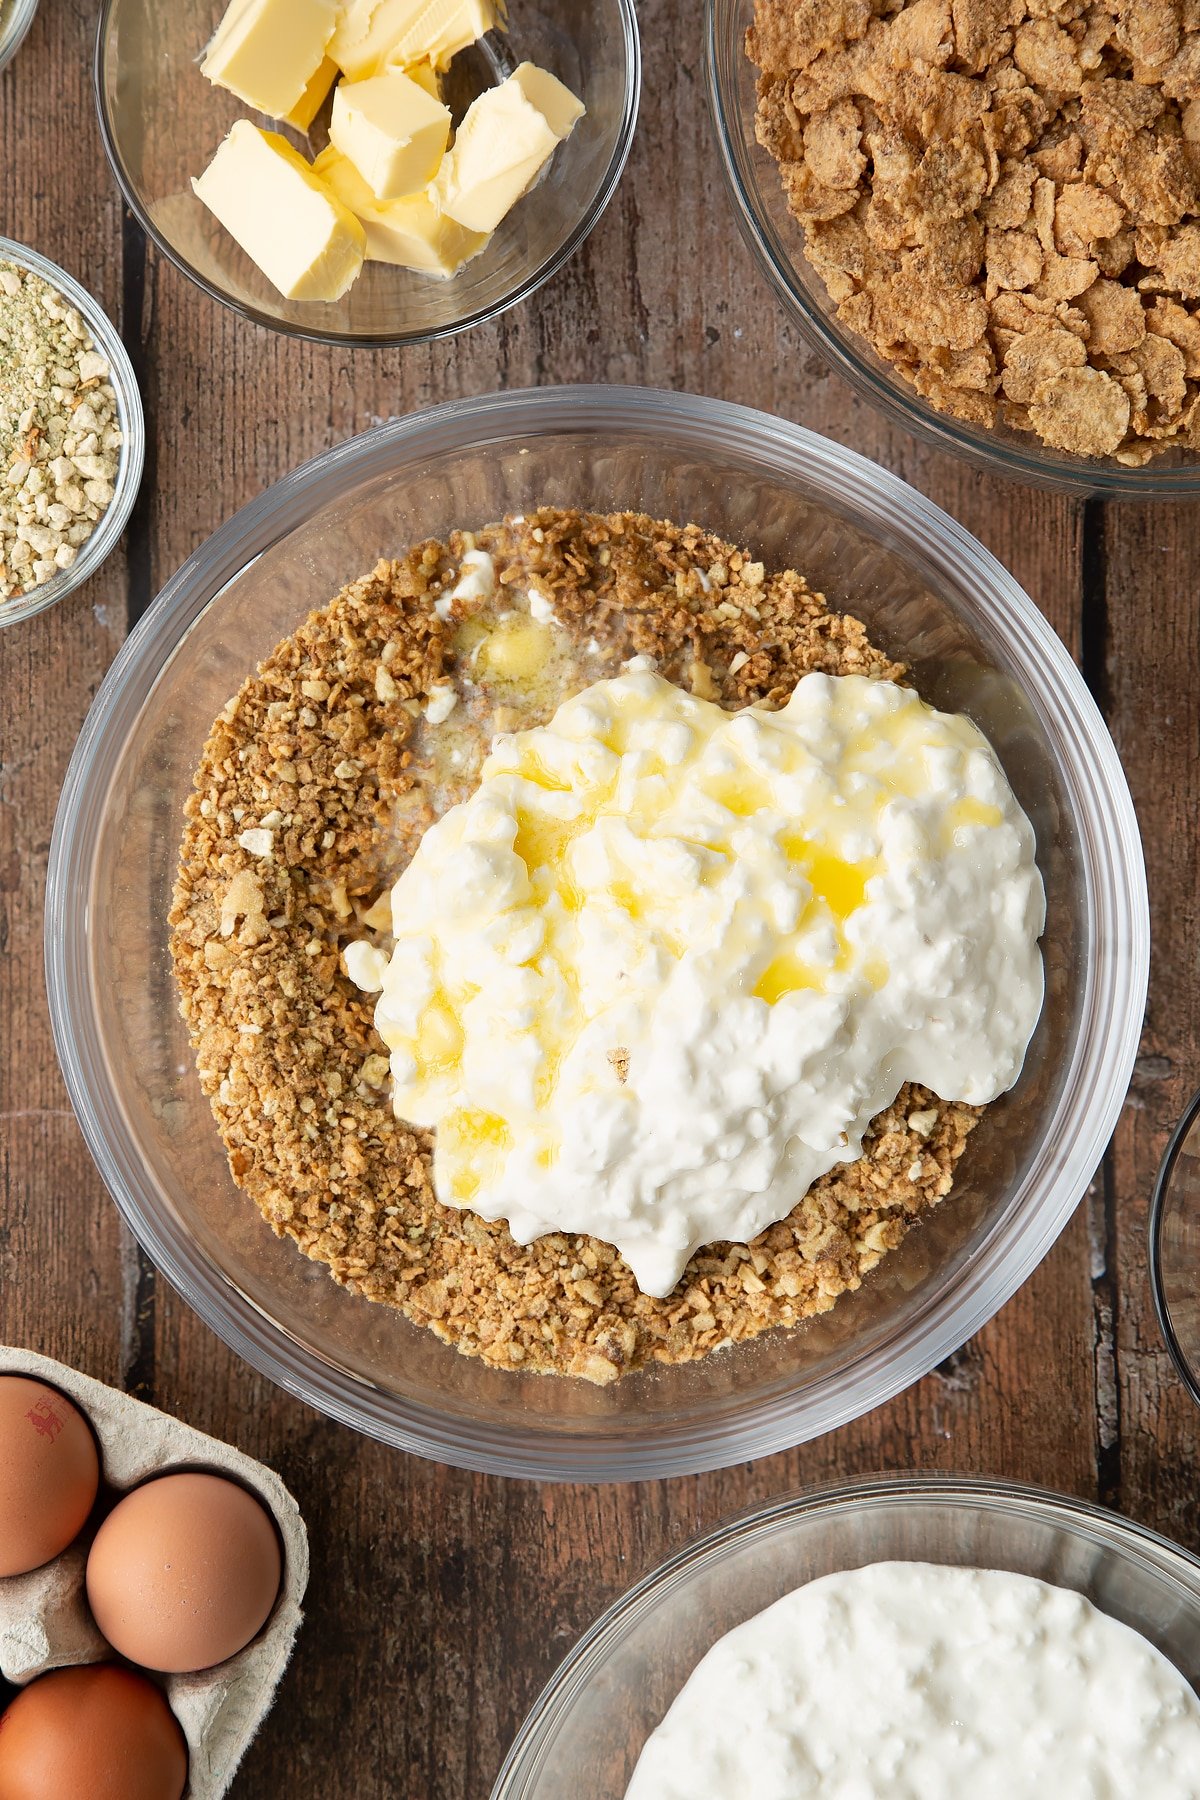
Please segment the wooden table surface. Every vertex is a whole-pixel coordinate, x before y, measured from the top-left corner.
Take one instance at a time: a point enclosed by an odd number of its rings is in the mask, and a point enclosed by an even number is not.
[[[124,209],[102,153],[89,86],[96,0],[44,0],[28,41],[0,82],[0,232],[31,244],[80,277],[119,322],[143,387],[149,426],[147,479],[124,548],[83,591],[34,621],[0,632],[0,1341],[35,1347],[138,1394],[272,1464],[300,1499],[315,1550],[306,1625],[277,1703],[234,1786],[242,1800],[291,1795],[329,1800],[484,1800],[515,1731],[554,1666],[604,1605],[690,1537],[736,1509],[803,1485],[880,1468],[973,1471],[1037,1482],[1106,1503],[1199,1549],[1200,1421],[1160,1342],[1147,1285],[1145,1235],[1149,1191],[1168,1132],[1200,1074],[1200,546],[1200,508],[1074,502],[1010,486],[932,453],[875,417],[791,331],[735,231],[705,110],[696,0],[640,0],[647,89],[635,150],[619,194],[584,251],[532,302],[457,341],[404,352],[356,352],[290,343],[218,309],[148,247]],[[581,380],[645,383],[732,398],[781,413],[878,459],[953,513],[1010,567],[1075,652],[1124,758],[1145,837],[1155,932],[1150,1002],[1136,1075],[1115,1139],[1084,1203],[1044,1264],[988,1328],[912,1390],[859,1422],[797,1451],[699,1478],[626,1487],[542,1487],[474,1476],[405,1457],[328,1422],[259,1379],[198,1321],[140,1255],[98,1179],[71,1114],[52,1048],[43,981],[42,912],[48,846],[59,788],[80,724],[125,631],[184,557],[230,514],[298,462],[383,419],[464,394]]]

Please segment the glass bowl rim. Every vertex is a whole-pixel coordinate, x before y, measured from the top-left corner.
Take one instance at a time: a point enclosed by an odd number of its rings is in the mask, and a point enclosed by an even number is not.
[[[1160,1330],[1177,1371],[1194,1402],[1200,1407],[1200,1372],[1192,1366],[1184,1352],[1175,1329],[1167,1296],[1162,1258],[1163,1223],[1167,1197],[1176,1163],[1188,1136],[1200,1117],[1200,1089],[1189,1101],[1172,1133],[1162,1158],[1154,1186],[1148,1222],[1149,1272],[1152,1298]]]
[[[93,64],[93,92],[105,156],[124,199],[142,231],[172,266],[216,303],[249,322],[298,341],[365,349],[413,347],[449,338],[493,320],[536,294],[577,252],[591,234],[616,193],[634,143],[642,90],[641,42],[635,0],[608,0],[617,10],[626,54],[626,76],[622,118],[613,152],[594,200],[552,255],[526,273],[510,293],[455,322],[422,330],[357,333],[279,319],[254,305],[237,300],[197,270],[152,221],[127,170],[107,104],[105,88],[105,45],[110,17],[119,0],[103,0],[97,26]]]
[[[1158,1532],[1096,1503],[1035,1485],[1004,1478],[936,1472],[919,1474],[880,1471],[789,1492],[739,1510],[678,1549],[610,1603],[563,1658],[540,1691],[523,1722],[492,1788],[490,1800],[520,1800],[513,1781],[538,1772],[536,1766],[522,1768],[542,1747],[540,1742],[605,1663],[610,1642],[634,1615],[646,1613],[684,1579],[715,1560],[737,1539],[753,1541],[793,1518],[822,1513],[835,1517],[908,1499],[1030,1516],[1039,1513],[1063,1520],[1069,1528],[1085,1532],[1103,1526],[1123,1554],[1184,1585],[1190,1577],[1190,1600],[1200,1615],[1200,1558]]]
[[[1081,1199],[1120,1112],[1136,1053],[1149,964],[1148,898],[1136,815],[1115,747],[1067,649],[1010,574],[966,529],[883,467],[816,434],[738,405],[674,392],[602,385],[517,390],[451,402],[384,425],[319,454],[233,515],[175,573],[120,650],[87,715],[65,778],[51,844],[45,909],[47,994],[60,1065],[88,1147],[119,1210],[158,1268],[216,1333],[258,1371],[329,1416],[404,1449],[456,1466],[531,1479],[613,1481],[694,1473],[783,1449],[859,1416],[912,1384],[989,1320],[1040,1262]],[[658,444],[665,431],[682,447],[724,439],[742,455],[755,451],[776,481],[826,482],[824,492],[851,493],[864,529],[888,530],[929,569],[970,570],[977,599],[1036,695],[1052,695],[1044,722],[1072,773],[1085,859],[1088,921],[1118,919],[1122,944],[1084,970],[1082,1019],[1068,1066],[1067,1100],[1050,1119],[1022,1188],[1024,1211],[878,1348],[866,1367],[856,1360],[807,1391],[792,1388],[759,1404],[737,1431],[700,1422],[635,1443],[596,1430],[565,1437],[538,1423],[499,1432],[389,1391],[291,1336],[206,1258],[149,1193],[143,1160],[108,1092],[91,1003],[85,923],[74,897],[88,892],[98,818],[141,711],[195,618],[269,544],[278,542],[311,514],[310,492],[343,470],[364,481],[401,461],[529,435],[621,431]]]
[[[0,235],[0,260],[10,260],[36,274],[65,298],[81,313],[95,344],[108,360],[124,441],[121,446],[113,498],[71,566],[27,594],[0,601],[0,628],[11,626],[34,617],[57,604],[97,573],[117,544],[126,527],[140,489],[144,467],[146,444],[144,411],[139,385],[128,353],[119,332],[97,299],[66,271],[40,253],[18,241]]]
[[[741,0],[704,0],[703,57],[708,105],[725,184],[742,236],[777,298],[808,344],[894,426],[991,474],[1042,488],[1084,497],[1162,501],[1193,499],[1200,495],[1200,452],[1189,465],[1159,469],[1154,458],[1141,469],[1126,469],[1110,460],[1094,459],[1094,465],[1064,460],[1029,433],[1030,449],[988,435],[936,409],[914,390],[908,395],[853,345],[853,334],[835,327],[794,278],[794,259],[780,260],[740,171],[732,101],[721,80],[717,19]]]
[[[32,25],[39,8],[40,0],[15,0],[13,11],[6,27],[0,35],[0,73],[4,70],[15,56]]]

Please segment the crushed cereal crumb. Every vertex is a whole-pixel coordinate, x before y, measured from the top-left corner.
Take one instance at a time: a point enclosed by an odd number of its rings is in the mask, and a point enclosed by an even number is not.
[[[373,1025],[373,1002],[349,981],[341,955],[348,943],[388,924],[387,893],[430,821],[470,790],[502,701],[477,684],[436,729],[404,707],[466,677],[471,631],[486,622],[487,594],[438,608],[436,597],[455,588],[468,547],[493,557],[502,594],[535,589],[552,600],[556,618],[554,682],[523,702],[522,725],[540,723],[566,694],[642,655],[682,686],[704,685],[728,708],[783,705],[799,677],[812,669],[901,680],[904,670],[871,644],[860,622],[836,612],[793,571],[772,573],[706,532],[626,513],[602,517],[545,508],[528,518],[416,548],[350,586],[276,647],[214,724],[194,780],[170,922],[172,955],[184,1013],[233,1175],[273,1227],[355,1293],[397,1308],[453,1346],[494,1366],[609,1383],[639,1367],[682,1363],[830,1309],[952,1188],[954,1166],[980,1113],[909,1085],[872,1125],[861,1158],[822,1177],[792,1212],[749,1244],[713,1243],[693,1257],[675,1291],[663,1300],[642,1295],[618,1252],[596,1238],[551,1234],[521,1248],[502,1224],[438,1204],[431,1185],[431,1137],[392,1115],[388,1055]],[[277,823],[235,831],[231,808]],[[273,831],[273,856],[256,855],[257,831]]]

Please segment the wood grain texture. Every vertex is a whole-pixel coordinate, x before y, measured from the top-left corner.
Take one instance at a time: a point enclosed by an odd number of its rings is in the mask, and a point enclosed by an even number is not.
[[[1200,618],[1195,588],[1200,507],[1142,508],[1112,508],[1106,530],[1106,657],[1101,676],[1106,710],[1128,774],[1142,828],[1151,901],[1152,933],[1151,988],[1141,1052],[1111,1160],[1106,1226],[1116,1305],[1113,1407],[1119,1453],[1112,1458],[1113,1501],[1169,1534],[1194,1545],[1200,1533],[1196,1499],[1200,1477],[1200,1439],[1196,1411],[1174,1370],[1158,1332],[1146,1275],[1145,1238],[1148,1207],[1158,1166],[1170,1133],[1200,1077],[1200,793]]]
[[[30,242],[86,279],[119,321],[142,374],[151,436],[150,474],[127,550],[69,604],[0,639],[0,1339],[29,1344],[120,1382],[274,1465],[294,1490],[308,1519],[315,1557],[307,1620],[285,1688],[235,1787],[244,1800],[319,1793],[326,1800],[483,1800],[521,1718],[562,1654],[605,1604],[689,1537],[734,1510],[800,1485],[877,1468],[942,1468],[1005,1474],[1104,1499],[1196,1545],[1197,1420],[1159,1344],[1145,1284],[1144,1215],[1155,1162],[1197,1069],[1200,711],[1193,511],[1087,507],[994,481],[932,452],[881,422],[796,338],[734,231],[703,106],[698,9],[690,0],[642,0],[648,102],[619,196],[584,250],[533,302],[466,338],[404,353],[364,353],[287,343],[216,308],[155,255],[123,216],[92,119],[88,72],[96,12],[91,0],[45,0],[31,39],[0,83],[0,231]],[[570,380],[641,382],[731,397],[794,418],[881,460],[954,514],[1009,566],[1079,655],[1112,719],[1147,833],[1158,948],[1143,1058],[1114,1148],[1085,1205],[1032,1280],[977,1339],[899,1400],[813,1446],[699,1479],[599,1489],[512,1484],[427,1465],[352,1436],[267,1385],[229,1353],[145,1266],[106,1201],[68,1110],[50,1039],[42,981],[41,902],[56,794],[81,718],[126,626],[183,558],[234,510],[295,464],[379,420],[458,395]]]
[[[103,1379],[121,1380],[136,1278],[136,1255],[105,1194],[74,1123],[52,1049],[44,995],[42,925],[45,873],[55,803],[75,737],[125,627],[125,558],[119,551],[97,579],[59,608],[0,634],[0,1337],[78,1362]],[[21,60],[0,78],[0,233],[37,246],[94,290],[114,318],[120,310],[122,281],[121,209],[109,183],[101,178],[103,158],[91,107],[89,58],[90,8],[67,4],[44,8]]]

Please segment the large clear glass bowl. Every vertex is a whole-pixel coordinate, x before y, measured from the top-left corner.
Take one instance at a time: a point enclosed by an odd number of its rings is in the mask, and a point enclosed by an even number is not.
[[[526,58],[549,68],[580,96],[588,113],[554,157],[534,196],[515,206],[484,251],[447,282],[371,262],[341,301],[327,305],[286,300],[195,197],[190,182],[204,170],[235,120],[249,116],[272,129],[280,128],[201,76],[197,62],[227,8],[225,0],[104,0],[98,28],[95,75],[96,97],[105,149],[129,207],[163,254],[212,297],[255,322],[297,337],[355,345],[401,345],[436,339],[479,324],[536,292],[586,240],[614,193],[631,147],[640,94],[640,50],[634,0],[513,0],[508,38],[494,38],[456,58],[452,100],[480,89]],[[285,131],[303,149],[302,135]]]
[[[968,533],[906,485],[854,453],[764,415],[703,398],[606,386],[494,395],[419,414],[342,445],[283,480],[221,528],[176,574],[121,651],[87,719],[66,779],[53,838],[46,916],[49,993],[59,1055],[86,1138],[113,1195],[150,1256],[210,1325],[250,1362],[321,1410],[395,1444],[454,1464],[536,1478],[635,1479],[713,1468],[785,1448],[855,1417],[916,1380],[984,1324],[1038,1263],[1080,1199],[1114,1127],[1135,1055],[1148,975],[1147,901],[1138,831],[1121,767],[1101,719],[1063,645],[1012,579]],[[607,1387],[492,1369],[459,1355],[391,1310],[351,1296],[268,1229],[231,1181],[175,1005],[165,927],[185,800],[209,725],[258,659],[343,584],[412,542],[545,504],[634,509],[702,523],[776,564],[797,566],[909,665],[929,701],[971,713],[995,745],[1036,830],[1049,903],[1046,1006],[1020,1082],[971,1137],[953,1196],[826,1317],[680,1368],[653,1367]]]
[[[754,16],[754,0],[704,0],[707,86],[723,167],[740,227],[762,270],[803,337],[843,375],[859,393],[902,428],[939,447],[1013,479],[1063,491],[1145,499],[1200,495],[1200,455],[1178,450],[1165,452],[1142,468],[1126,468],[1111,458],[1083,458],[1048,448],[1032,433],[1017,431],[999,421],[991,431],[939,412],[861,337],[841,322],[824,282],[805,257],[803,231],[788,209],[777,164],[755,140],[756,71],[745,53],[745,36]]]
[[[1086,1503],[1019,1484],[932,1477],[868,1479],[779,1500],[734,1520],[679,1553],[617,1602],[584,1637],[550,1681],[518,1737],[492,1792],[494,1800],[622,1800],[642,1747],[703,1655],[726,1633],[812,1578],[886,1559],[1009,1570],[1080,1592],[1102,1611],[1137,1630],[1172,1660],[1194,1686],[1200,1686],[1200,1561],[1154,1533]]]
[[[107,358],[123,439],[111,501],[71,565],[28,593],[0,600],[0,628],[32,618],[65,598],[95,574],[113,551],[125,530],[140,487],[145,461],[145,426],[143,406],[135,374],[121,336],[96,299],[65,271],[34,250],[11,239],[0,237],[0,261],[10,261],[41,278],[77,309],[86,324],[95,348]]]

